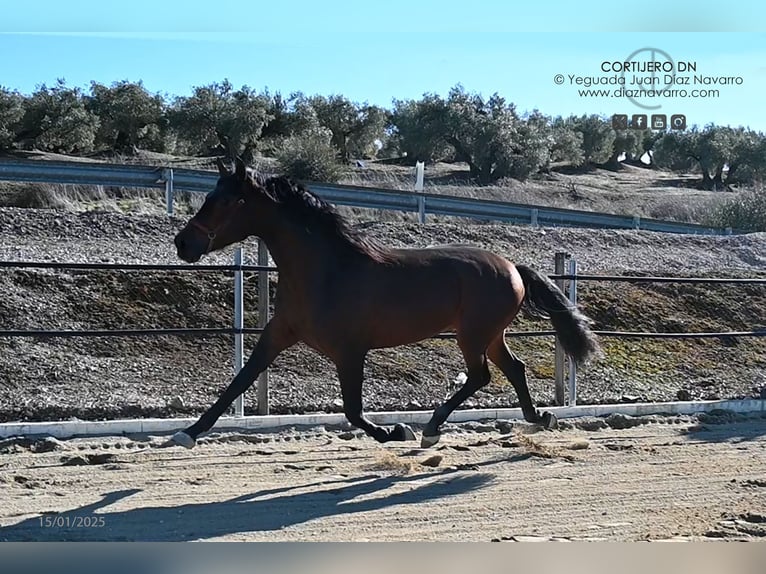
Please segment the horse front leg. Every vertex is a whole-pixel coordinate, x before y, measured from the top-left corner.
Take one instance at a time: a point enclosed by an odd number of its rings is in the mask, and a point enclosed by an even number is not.
[[[226,410],[230,407],[234,400],[251,386],[261,372],[265,370],[281,352],[297,342],[297,337],[292,330],[278,320],[276,314],[264,329],[249,359],[218,399],[195,423],[183,431],[176,432],[171,441],[187,448],[193,448],[196,443],[196,439],[200,434],[209,430]]]
[[[399,423],[390,429],[376,424],[364,416],[362,405],[362,389],[364,364],[366,352],[346,355],[342,360],[336,361],[336,365],[342,393],[344,413],[348,421],[353,425],[363,430],[370,436],[379,442],[415,440],[415,434],[409,426]]]

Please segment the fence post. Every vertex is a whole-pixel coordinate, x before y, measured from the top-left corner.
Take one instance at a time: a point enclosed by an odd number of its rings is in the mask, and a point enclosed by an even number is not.
[[[565,404],[565,391],[564,380],[565,360],[566,356],[562,345],[558,337],[556,337],[555,346],[555,369],[554,373],[555,381],[555,403],[560,406]],[[554,273],[562,276],[565,272],[565,261],[569,254],[562,252],[556,252],[554,260]],[[556,279],[557,286],[563,291],[566,290],[566,279]]]
[[[577,364],[569,357],[568,388],[569,386],[569,406],[575,406],[577,403]],[[577,305],[577,282],[576,278],[577,272],[577,261],[574,259],[570,259],[569,264],[569,273],[572,277],[569,284],[569,300],[573,305]]]
[[[269,272],[266,270],[258,270],[258,286],[259,290],[258,305],[259,309],[258,320],[258,328],[264,328],[268,322],[269,318]],[[269,414],[269,379],[268,368],[258,376],[257,391],[257,411],[259,415],[265,415]],[[265,267],[269,265],[269,253],[265,242],[258,239],[258,265]]]
[[[539,208],[532,208],[530,217],[531,221],[531,226],[534,227],[538,227]]]
[[[419,194],[418,201],[418,217],[421,224],[425,223],[426,219],[425,204],[425,198],[422,194],[424,189],[424,162],[416,162],[416,176],[415,191]]]
[[[633,219],[633,227],[636,229],[640,229],[641,224],[641,220],[640,216],[634,216]]]
[[[243,257],[243,252],[241,246],[235,250],[234,265],[239,268],[234,273],[234,329],[239,331],[234,333],[234,372],[235,376],[241,369],[243,365],[244,353],[244,345],[242,329],[244,325],[243,292],[243,274],[241,268]],[[240,394],[235,400],[234,407],[234,416],[240,417],[244,416],[244,395]]]
[[[167,215],[172,217],[173,213],[174,191],[174,183],[173,168],[167,168],[163,170],[163,177],[165,184],[165,194]]]

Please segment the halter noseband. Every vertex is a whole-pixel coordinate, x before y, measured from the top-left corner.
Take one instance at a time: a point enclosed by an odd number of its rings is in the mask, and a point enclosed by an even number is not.
[[[204,233],[208,238],[208,243],[204,253],[207,254],[211,251],[213,243],[218,233],[230,223],[232,217],[228,217],[217,227],[212,230],[200,223],[194,218],[188,221],[188,225],[195,227]],[[245,203],[245,198],[240,198],[235,205],[235,209]]]

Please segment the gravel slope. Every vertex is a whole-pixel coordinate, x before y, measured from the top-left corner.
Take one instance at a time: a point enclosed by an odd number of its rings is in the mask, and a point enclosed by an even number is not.
[[[231,377],[232,345],[229,337],[184,338],[167,337],[152,339],[0,339],[0,420],[156,416],[198,413],[212,402]],[[421,246],[452,242],[483,246],[551,273],[554,252],[566,251],[577,259],[582,273],[632,273],[691,276],[766,276],[766,234],[722,237],[666,235],[635,231],[524,228],[504,225],[398,222],[361,224],[366,232],[392,246]],[[93,328],[227,327],[232,318],[232,283],[224,273],[84,272],[3,269],[0,273],[0,329]],[[766,384],[766,347],[762,338],[719,341],[604,340],[605,355],[579,375],[580,402],[753,396]],[[0,208],[0,260],[83,262],[178,263],[171,240],[184,221],[160,216],[134,216],[103,212],[76,213],[28,209]],[[591,283],[579,287],[582,305],[601,330],[749,330],[766,322],[766,287],[712,287]],[[432,341],[402,349],[373,351],[366,367],[365,406],[369,409],[434,407],[448,392],[463,363],[452,341]],[[332,364],[300,345],[279,357],[271,374],[272,412],[340,411],[339,392]],[[514,340],[513,345],[528,365],[533,396],[540,404],[552,401],[552,339]],[[492,384],[467,405],[513,406],[516,398],[507,383],[496,375]],[[246,280],[246,325],[256,325],[257,287],[255,277]],[[202,263],[231,263],[230,249]],[[515,329],[550,328],[544,323],[519,322]],[[247,395],[246,410],[253,409],[254,392]],[[254,243],[247,244],[248,256],[256,253]],[[251,349],[256,339],[248,337],[245,348]]]

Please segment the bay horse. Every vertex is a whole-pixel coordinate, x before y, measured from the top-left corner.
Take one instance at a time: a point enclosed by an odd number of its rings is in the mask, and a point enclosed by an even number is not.
[[[415,343],[447,330],[454,330],[467,368],[467,378],[459,391],[437,408],[423,430],[422,445],[428,448],[439,440],[440,428],[454,409],[490,381],[488,357],[513,384],[525,419],[551,429],[558,425],[554,414],[535,409],[528,389],[524,363],[507,348],[504,332],[524,304],[532,314],[549,317],[566,353],[580,364],[598,351],[597,341],[589,326],[590,320],[571,304],[553,282],[539,272],[477,247],[452,245],[443,247],[391,249],[356,231],[328,204],[301,185],[284,176],[265,178],[257,175],[238,158],[232,171],[218,159],[219,179],[202,206],[173,240],[179,257],[190,264],[199,261],[204,255],[255,235],[264,241],[280,272],[273,314],[246,363],[218,399],[194,424],[172,436],[172,442],[192,449],[199,435],[209,430],[234,401],[281,352],[301,341],[330,360],[336,365],[346,419],[379,442],[415,440],[413,430],[401,423],[389,428],[372,423],[362,412],[362,387],[365,358],[370,349],[392,347]]]

